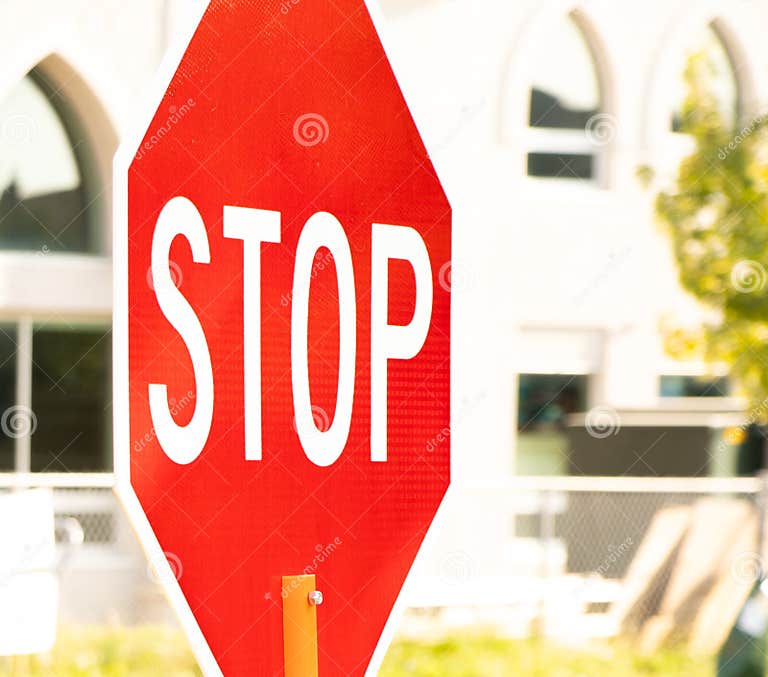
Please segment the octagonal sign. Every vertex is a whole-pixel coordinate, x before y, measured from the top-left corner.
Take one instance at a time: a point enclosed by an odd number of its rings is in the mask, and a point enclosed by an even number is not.
[[[366,4],[359,0],[269,2],[216,0],[200,11],[190,37],[170,63],[138,133],[121,147],[116,163],[115,302],[115,425],[118,492],[208,674],[246,675],[361,675],[372,670],[385,647],[382,641],[402,585],[449,484],[450,308],[451,210],[401,92]],[[323,602],[303,589],[309,580],[323,595]]]

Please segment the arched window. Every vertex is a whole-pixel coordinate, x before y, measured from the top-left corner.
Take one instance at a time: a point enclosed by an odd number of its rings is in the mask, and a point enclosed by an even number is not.
[[[110,229],[106,210],[96,208],[107,193],[108,178],[97,169],[114,149],[105,130],[110,128],[96,97],[73,69],[57,56],[50,56],[8,90],[0,93],[0,317],[0,471],[44,472],[99,471],[111,469],[110,356],[111,267],[103,234]]]
[[[710,23],[702,28],[693,38],[686,51],[686,59],[698,59],[700,67],[707,68],[712,91],[724,121],[728,126],[735,126],[739,114],[740,102],[739,85],[731,58],[715,25]],[[671,128],[672,132],[684,132],[684,100],[688,90],[684,76],[688,64],[681,64],[676,100],[672,101]]]
[[[596,145],[603,145],[612,135],[612,130],[605,127],[609,120],[601,114],[601,98],[600,85],[592,52],[574,15],[566,15],[550,26],[546,40],[539,40],[534,53],[529,57],[532,70],[530,81],[529,136],[527,160],[527,172],[528,176],[568,179],[593,179],[597,176]]]
[[[82,169],[88,146],[74,131],[75,125],[69,120],[59,92],[54,89],[40,72],[34,70],[19,82],[0,102],[0,250],[34,250],[48,252],[91,252],[95,250],[86,186]]]

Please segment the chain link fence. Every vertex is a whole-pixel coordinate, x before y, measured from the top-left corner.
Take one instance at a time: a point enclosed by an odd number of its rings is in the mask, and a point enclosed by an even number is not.
[[[670,478],[518,477],[499,485],[456,489],[446,509],[442,530],[437,535],[434,553],[417,572],[417,580],[410,585],[410,601],[414,609],[404,628],[417,633],[435,623],[466,626],[492,624],[505,633],[518,637],[538,633],[574,642],[620,637],[650,652],[661,646],[687,644],[693,651],[715,652],[732,627],[746,599],[763,574],[765,482],[752,478]]]
[[[165,598],[157,575],[145,556],[114,492],[114,477],[110,474],[74,474],[0,474],[0,495],[31,489],[45,489],[52,492],[55,517],[56,556],[53,565],[59,586],[59,620],[64,625],[178,625]]]
[[[687,643],[692,650],[712,652],[721,644],[752,588],[763,576],[765,483],[760,479],[662,478],[517,477],[500,485],[455,489],[441,518],[442,526],[405,590],[411,609],[402,631],[426,628],[432,633],[453,625],[493,625],[502,633],[521,637],[536,633],[577,641],[617,637],[627,638],[649,651],[667,644]],[[59,615],[62,625],[178,626],[153,567],[148,563],[114,493],[112,475],[0,475],[0,494],[41,486],[52,490],[59,551]]]
[[[598,488],[591,486],[602,480],[575,482],[565,491],[541,489],[541,512],[535,516],[516,516],[515,537],[535,539],[540,544],[546,564],[541,577],[556,586],[558,581],[571,580],[575,585],[562,588],[572,594],[545,595],[543,626],[565,634],[591,631],[597,635],[624,635],[638,641],[647,651],[665,644],[688,642],[698,650],[713,649],[724,641],[746,599],[763,573],[763,486],[758,482],[736,480],[667,482],[665,490],[658,488],[658,481],[622,480]],[[562,623],[561,608],[570,608],[571,623]]]

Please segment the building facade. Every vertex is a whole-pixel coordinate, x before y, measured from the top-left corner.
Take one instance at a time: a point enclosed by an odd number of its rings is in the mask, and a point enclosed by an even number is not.
[[[446,511],[437,561],[473,541],[498,542],[506,534],[504,521],[468,518],[462,493],[516,474],[561,474],[569,472],[563,422],[569,413],[585,412],[658,411],[695,398],[716,396],[704,409],[719,413],[739,410],[724,374],[708,372],[704,364],[678,364],[664,355],[660,326],[666,322],[697,323],[702,312],[680,289],[668,245],[653,218],[653,198],[669,181],[691,142],[678,131],[683,72],[688,54],[704,49],[718,68],[718,92],[726,112],[747,120],[768,106],[768,46],[760,32],[768,19],[768,3],[762,0],[617,2],[612,0],[552,1],[380,0],[386,23],[383,41],[454,209],[454,262],[443,274],[454,292],[453,425],[441,439],[424,441],[426,446],[452,442],[456,491]],[[112,470],[110,365],[112,158],[167,49],[198,0],[7,1],[0,5],[0,252],[0,472],[108,473]],[[91,560],[100,552],[116,570],[136,572],[145,568],[132,546],[121,546],[128,559],[112,561],[122,519],[100,498],[98,510],[69,505],[63,512],[94,520]],[[275,21],[287,11],[301,11],[305,0],[275,1]],[[640,168],[652,168],[652,183],[638,179]],[[495,556],[477,551],[474,561]]]

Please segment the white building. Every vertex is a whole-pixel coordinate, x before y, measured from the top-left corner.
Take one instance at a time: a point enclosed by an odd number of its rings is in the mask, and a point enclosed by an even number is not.
[[[454,421],[451,431],[457,492],[448,512],[440,558],[462,546],[477,520],[469,515],[461,527],[462,494],[515,474],[566,473],[564,438],[551,421],[570,409],[663,409],[661,394],[689,395],[697,386],[683,377],[703,375],[705,365],[675,363],[664,356],[659,329],[661,321],[695,322],[700,312],[680,291],[667,243],[654,222],[652,204],[656,189],[669,179],[689,145],[685,136],[673,131],[686,55],[704,45],[721,67],[723,103],[747,116],[768,101],[768,47],[761,32],[768,21],[768,1],[623,0],[548,1],[380,0],[386,23],[383,40],[454,209]],[[0,470],[22,472],[110,472],[111,158],[183,17],[198,0],[37,0],[0,3],[0,385],[4,435],[0,437]],[[131,547],[114,547],[126,538],[109,498],[93,492],[75,496],[61,493],[62,511],[82,516],[90,544],[77,566],[118,569],[141,581],[144,567]],[[658,179],[650,189],[636,178],[639,166],[652,166]],[[489,519],[482,536],[493,541],[506,527]],[[704,387],[724,396],[722,381]],[[81,575],[97,587],[91,572]]]
[[[682,74],[687,55],[705,45],[723,68],[721,96],[747,115],[767,99],[763,80],[768,54],[755,28],[768,13],[768,3],[633,2],[592,2],[445,3],[392,3],[393,57],[418,122],[434,154],[455,211],[455,420],[453,428],[457,480],[539,471],[564,472],[562,461],[548,452],[546,434],[536,435],[535,413],[566,385],[582,411],[601,405],[617,409],[659,407],[663,377],[702,375],[704,365],[675,363],[664,355],[659,327],[663,320],[686,324],[700,317],[695,304],[680,291],[668,244],[653,218],[653,199],[690,145],[686,136],[673,132],[673,114],[683,97]],[[651,166],[658,178],[649,190],[635,177],[639,166]],[[664,380],[665,391],[685,395],[684,383]],[[548,383],[534,375],[561,375]],[[520,405],[520,433],[514,418]]]

